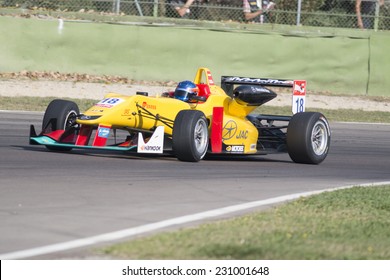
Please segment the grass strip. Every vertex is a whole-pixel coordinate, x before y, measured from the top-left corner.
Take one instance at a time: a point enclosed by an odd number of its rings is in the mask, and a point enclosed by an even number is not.
[[[160,234],[119,244],[105,248],[100,252],[112,258],[121,259],[251,259],[303,260],[344,259],[354,260],[369,259],[390,259],[390,186],[379,187],[358,187],[319,194],[314,196],[302,198],[270,209],[236,218]]]
[[[33,111],[39,111],[44,112],[51,101],[59,97],[30,97],[26,96],[16,97],[0,96],[0,110],[10,110]],[[93,106],[99,100],[87,99],[81,99],[59,98],[61,99],[74,101],[78,105],[81,112],[82,112]]]

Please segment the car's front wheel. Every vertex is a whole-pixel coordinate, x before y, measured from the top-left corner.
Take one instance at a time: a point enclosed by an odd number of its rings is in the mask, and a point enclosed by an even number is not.
[[[209,139],[208,130],[208,123],[204,114],[200,111],[188,110],[181,110],[175,118],[173,129],[172,139],[173,151],[177,158],[182,161],[197,162],[204,158],[208,148]]]
[[[290,157],[293,161],[298,163],[319,164],[327,157],[330,145],[331,134],[329,124],[325,116],[320,113],[314,112],[304,112],[302,113],[298,113],[293,116],[289,123],[287,131],[287,147]]]
[[[69,127],[74,126],[76,119],[79,114],[79,110],[78,105],[74,102],[66,100],[56,99],[49,103],[44,115],[42,125],[42,130],[46,133],[57,130],[65,130]],[[46,146],[49,150],[62,151],[68,151],[72,148],[65,147]]]

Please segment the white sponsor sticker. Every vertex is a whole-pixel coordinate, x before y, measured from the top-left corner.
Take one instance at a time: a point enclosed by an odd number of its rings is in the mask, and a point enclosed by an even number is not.
[[[124,99],[112,97],[108,97],[110,98],[106,98],[97,103],[96,106],[101,107],[107,108],[111,108],[123,102],[124,100]]]
[[[138,136],[138,141],[137,152],[140,153],[163,153],[164,132],[164,126],[158,126],[152,135],[148,140],[146,143],[141,132]]]
[[[306,111],[305,110],[305,105],[306,85],[306,81],[302,80],[295,80],[293,86],[292,111],[293,113],[294,114]]]

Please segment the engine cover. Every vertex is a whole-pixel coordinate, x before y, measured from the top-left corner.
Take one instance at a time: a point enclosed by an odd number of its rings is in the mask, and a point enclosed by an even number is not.
[[[248,105],[249,106],[259,106],[275,98],[277,95],[276,93],[264,87],[256,85],[241,85],[234,89],[233,93],[233,97],[238,103],[243,104],[243,103]]]

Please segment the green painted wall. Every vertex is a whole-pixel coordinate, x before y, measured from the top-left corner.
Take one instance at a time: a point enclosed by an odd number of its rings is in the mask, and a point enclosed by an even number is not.
[[[309,90],[348,94],[367,95],[389,95],[390,77],[390,33],[358,32],[344,32],[345,35],[325,34],[321,32],[299,32],[267,30],[257,31],[237,31],[225,32],[215,29],[149,25],[127,25],[66,21],[62,30],[58,29],[60,21],[4,17],[0,17],[0,71],[5,72],[25,70],[56,71],[60,72],[119,75],[139,80],[170,80],[177,81],[193,78],[198,67],[203,66],[210,68],[216,81],[222,75],[240,75],[245,76],[296,79],[307,79]]]

